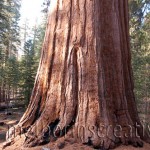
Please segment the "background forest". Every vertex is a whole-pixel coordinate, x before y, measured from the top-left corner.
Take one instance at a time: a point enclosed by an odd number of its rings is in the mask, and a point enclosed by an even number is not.
[[[4,104],[9,105],[11,101],[15,106],[21,106],[25,108],[28,104],[34,83],[35,76],[37,71],[38,64],[46,27],[48,14],[48,9],[50,4],[50,0],[43,0],[43,8],[41,11],[42,16],[42,20],[40,24],[35,23],[31,30],[28,25],[28,20],[24,21],[24,25],[20,26],[19,22],[21,13],[20,15],[21,0],[0,0],[0,104],[1,108]],[[141,115],[141,118],[145,120],[149,116],[144,114],[150,114],[150,97],[149,93],[150,85],[150,0],[129,0],[130,16],[130,35],[132,58],[132,63],[134,76],[135,90],[136,100],[138,105],[138,109]]]

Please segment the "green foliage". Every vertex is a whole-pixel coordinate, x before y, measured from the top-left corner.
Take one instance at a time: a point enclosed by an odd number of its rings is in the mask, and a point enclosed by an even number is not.
[[[6,84],[12,87],[16,87],[18,84],[19,79],[18,81],[19,75],[19,67],[18,62],[16,58],[17,57],[10,57],[7,62],[6,65],[5,70],[5,74]]]
[[[135,91],[136,97],[138,102],[142,102],[144,99],[149,97],[148,92],[148,91],[150,88],[150,43],[150,1],[148,0],[131,0],[130,3],[130,29],[131,41],[132,59],[132,63],[134,75],[135,85]]]
[[[20,82],[20,86],[22,90],[23,95],[22,95],[26,103],[27,104],[28,104],[31,94],[34,83],[35,76],[37,68],[36,66],[35,55],[33,44],[33,39],[32,41],[31,39],[26,42],[25,41],[24,50],[24,54],[20,63],[21,77]]]
[[[31,31],[27,28],[27,24],[25,25],[24,34],[24,41],[20,40],[20,34],[19,36],[20,30],[19,22],[20,16],[20,1],[22,0],[1,0],[0,3],[0,87],[1,91],[5,91],[2,93],[0,93],[0,98],[4,98],[0,100],[1,101],[9,101],[10,99],[6,99],[6,95],[10,95],[11,94],[10,98],[12,97],[12,93],[16,96],[12,98],[23,100],[27,106],[29,101],[34,83],[35,76],[37,71],[38,64],[43,41],[46,27],[48,14],[49,0],[43,0],[43,17],[44,15],[43,20],[41,24],[36,26],[32,29],[32,36],[30,33],[30,38],[27,33]],[[18,57],[18,50],[20,49],[21,45],[20,41],[24,43],[21,43],[24,45],[23,50],[23,55]],[[4,96],[1,95],[4,94]]]
[[[6,62],[9,55],[15,55],[17,52],[17,48],[19,44],[19,28],[18,23],[20,15],[19,11],[20,9],[20,0],[13,0],[5,1],[7,0],[2,0],[0,3],[0,9],[1,7],[0,16],[0,40],[0,45],[3,45],[3,51],[5,52]]]
[[[9,95],[10,92],[16,88],[17,88],[18,82],[18,76],[19,76],[17,56],[18,45],[20,44],[19,39],[19,28],[18,23],[20,15],[19,11],[20,7],[20,0],[1,0],[0,3],[0,88],[4,91],[3,94],[5,95],[2,100],[6,100],[6,95]],[[2,97],[1,94],[3,93],[0,93],[0,97]],[[8,97],[10,98],[10,96],[7,96]],[[9,101],[10,99],[7,99]]]

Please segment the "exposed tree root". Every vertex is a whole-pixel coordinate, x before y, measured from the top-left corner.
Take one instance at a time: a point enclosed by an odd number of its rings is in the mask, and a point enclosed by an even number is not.
[[[50,124],[49,127],[44,130],[40,130],[40,133],[37,125],[37,130],[39,131],[35,131],[35,127],[28,130],[27,134],[26,135],[26,139],[24,145],[26,147],[32,147],[38,145],[44,144],[52,141],[50,140],[54,138],[56,139],[54,140],[60,139],[58,138],[64,137],[64,140],[73,139],[77,142],[78,142],[92,146],[95,148],[107,149],[111,149],[121,144],[126,145],[132,145],[135,147],[141,147],[143,146],[143,142],[142,141],[139,137],[135,137],[133,132],[135,132],[135,130],[130,131],[130,129],[127,125],[126,129],[125,127],[118,131],[116,127],[117,133],[111,133],[114,132],[114,127],[105,127],[102,129],[99,127],[95,125],[94,129],[93,127],[92,129],[92,125],[90,129],[87,125],[84,129],[82,125],[78,125],[74,123],[70,124],[69,127],[64,127],[62,131],[60,127],[58,131],[59,120],[56,120],[56,121]]]

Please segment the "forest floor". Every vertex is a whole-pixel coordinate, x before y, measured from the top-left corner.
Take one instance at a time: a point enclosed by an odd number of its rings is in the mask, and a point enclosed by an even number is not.
[[[15,143],[10,146],[7,147],[3,150],[56,150],[60,149],[65,150],[94,150],[93,148],[79,143],[74,143],[70,144],[70,142],[64,141],[64,139],[63,138],[58,140],[58,142],[51,143],[43,146],[39,146],[32,148],[24,148],[22,147],[25,137],[24,135],[21,135],[21,137],[19,136],[15,138]],[[13,112],[13,114],[11,115],[7,115],[3,112],[0,112],[0,122],[4,122],[4,125],[2,126],[0,126],[0,150],[2,150],[3,144],[3,143],[5,140],[6,133],[8,129],[8,126],[10,126],[10,127],[14,125],[18,122],[21,117],[23,113],[22,110],[18,110],[17,112]],[[148,144],[144,143],[144,147],[142,148],[135,148],[131,146],[121,146],[116,148],[115,150],[150,150],[150,144]],[[61,142],[61,146],[60,144]],[[62,148],[59,148],[60,147]]]
[[[6,136],[6,132],[9,130],[7,129],[11,127],[16,124],[17,124],[23,114],[23,109],[21,108],[17,109],[12,109],[8,111],[8,115],[7,116],[6,111],[0,111],[0,150],[2,149],[3,141],[4,143]],[[11,112],[11,116],[10,114]]]
[[[58,149],[67,150],[94,150],[93,148],[82,144],[76,143],[70,144],[66,142],[65,143],[64,147],[60,148],[59,149],[58,144],[57,142],[48,144],[43,146],[39,146],[31,148],[24,148],[22,147],[24,140],[24,136],[20,137],[22,138],[18,137],[15,139],[15,143],[14,144],[10,146],[5,148],[4,150],[60,150]],[[116,150],[150,150],[150,144],[148,144],[144,143],[144,147],[142,148],[136,148],[132,146],[120,146],[115,149]],[[62,140],[61,138],[60,140]]]

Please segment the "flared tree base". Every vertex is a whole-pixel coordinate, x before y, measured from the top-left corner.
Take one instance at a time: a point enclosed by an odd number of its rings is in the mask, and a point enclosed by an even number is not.
[[[137,124],[134,124],[128,120],[126,111],[120,111],[121,112],[115,117],[119,119],[115,123],[114,118],[111,118],[112,120],[106,124],[106,122],[97,124],[98,122],[97,123],[98,118],[95,118],[95,121],[90,119],[90,122],[86,121],[85,117],[82,116],[82,123],[76,118],[74,118],[75,116],[71,116],[73,117],[71,122],[67,124],[67,120],[60,120],[57,118],[52,121],[48,120],[46,124],[45,120],[45,116],[42,120],[42,116],[32,125],[27,124],[29,125],[26,127],[20,124],[18,124],[15,128],[15,133],[13,128],[12,127],[9,131],[9,136],[13,137],[14,135],[23,134],[24,131],[25,137],[24,147],[33,147],[35,146],[47,144],[47,143],[56,141],[57,144],[59,140],[59,139],[63,139],[65,143],[65,141],[70,141],[70,139],[74,141],[75,142],[84,144],[94,147],[92,148],[108,149],[112,149],[122,144],[123,145],[132,145],[135,147],[142,147],[143,143],[141,139],[147,139],[144,141],[148,142],[148,139],[147,134],[143,129],[141,125],[142,124],[135,123]],[[143,130],[143,135],[145,134],[145,138],[144,136],[139,136],[140,131]],[[80,115],[75,115],[77,116],[76,117],[80,118]]]

